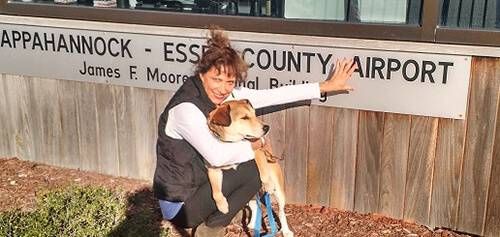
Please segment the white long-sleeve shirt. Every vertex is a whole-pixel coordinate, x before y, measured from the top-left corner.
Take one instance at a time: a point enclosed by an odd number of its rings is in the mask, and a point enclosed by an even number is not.
[[[254,154],[249,141],[242,141],[229,143],[218,140],[210,131],[207,124],[207,119],[203,113],[193,104],[189,102],[184,102],[173,107],[169,112],[165,130],[166,135],[175,139],[184,139],[190,143],[204,158],[210,165],[217,167],[245,162],[254,158]],[[248,89],[243,87],[234,89],[232,95],[226,100],[241,99],[248,99],[255,108],[259,108],[304,100],[320,98],[320,94],[319,83],[312,83],[287,86],[274,89],[258,90]]]

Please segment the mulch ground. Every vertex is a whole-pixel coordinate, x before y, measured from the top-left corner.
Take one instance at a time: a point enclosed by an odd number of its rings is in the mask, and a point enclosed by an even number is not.
[[[93,185],[106,187],[110,189],[125,191],[133,202],[129,202],[129,209],[133,212],[139,209],[150,209],[158,213],[153,223],[157,223],[158,228],[172,228],[172,236],[185,236],[185,230],[176,230],[166,221],[161,221],[157,201],[153,196],[150,183],[139,180],[114,177],[91,172],[56,167],[20,160],[16,158],[0,158],[0,212],[11,209],[18,208],[25,210],[33,210],[37,192],[53,188],[70,185]],[[449,230],[441,229],[432,230],[422,225],[390,218],[379,214],[363,214],[320,206],[308,205],[286,205],[286,211],[289,223],[296,236],[302,237],[323,236],[394,236],[470,236]],[[249,236],[249,231],[242,225],[234,224],[227,227],[227,236],[237,237],[244,236]]]

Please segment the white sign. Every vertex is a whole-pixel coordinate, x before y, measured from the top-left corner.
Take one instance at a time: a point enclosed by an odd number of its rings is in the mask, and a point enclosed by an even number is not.
[[[460,119],[465,118],[471,56],[460,56],[337,48],[330,46],[323,46],[265,43],[265,38],[260,42],[248,42],[243,39],[233,38],[233,43],[243,54],[250,67],[248,79],[244,86],[257,89],[273,88],[291,84],[317,82],[326,79],[334,62],[340,58],[354,58],[359,67],[350,83],[356,90],[348,95],[324,96],[313,104],[358,109]],[[201,57],[204,47],[205,39],[201,37],[166,36],[82,30],[18,25],[0,24],[0,73],[61,79],[158,89],[175,90],[192,74],[194,63]]]

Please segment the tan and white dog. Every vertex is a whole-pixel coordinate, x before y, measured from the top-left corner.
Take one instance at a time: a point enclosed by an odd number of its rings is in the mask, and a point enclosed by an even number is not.
[[[222,141],[227,142],[233,142],[246,139],[248,140],[263,139],[269,130],[269,126],[264,124],[256,115],[254,109],[248,100],[234,100],[223,103],[209,114],[208,125],[213,134]],[[265,147],[255,150],[255,160],[260,174],[263,190],[274,196],[277,202],[279,209],[279,219],[281,223],[281,232],[285,237],[294,236],[288,226],[284,209],[285,205],[284,176],[276,158],[269,149]],[[222,192],[222,169],[236,168],[236,165],[224,167],[207,167],[209,180],[212,188],[213,197],[219,210],[224,213],[228,213],[228,203]],[[256,200],[252,200],[249,205],[254,214],[257,206]],[[252,217],[247,227],[253,229],[256,215],[252,214]]]

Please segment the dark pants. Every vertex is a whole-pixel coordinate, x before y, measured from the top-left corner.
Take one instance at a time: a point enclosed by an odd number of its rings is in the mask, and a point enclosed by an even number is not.
[[[229,213],[225,214],[219,212],[213,199],[210,183],[207,183],[202,186],[188,199],[184,203],[178,214],[170,221],[181,228],[192,228],[197,226],[203,222],[209,227],[222,226],[227,226],[235,215],[239,211],[255,196],[261,187],[261,183],[259,173],[254,159],[250,161],[240,164],[236,170],[232,169],[223,171],[223,180],[222,191],[228,202],[229,206]]]

